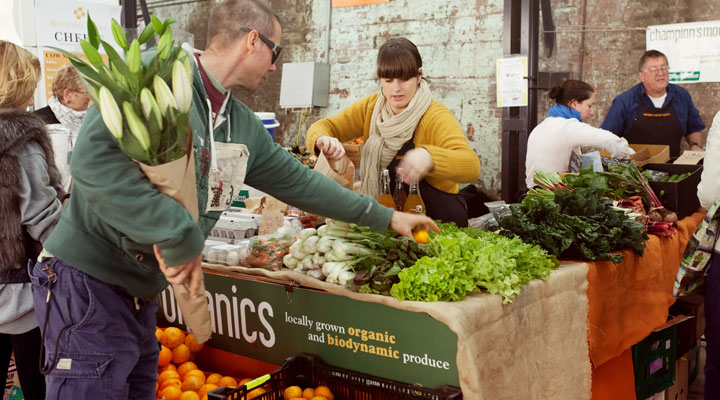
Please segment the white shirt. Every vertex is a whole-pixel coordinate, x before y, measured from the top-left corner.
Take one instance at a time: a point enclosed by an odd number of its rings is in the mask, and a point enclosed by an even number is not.
[[[717,157],[720,153],[720,112],[718,112],[714,118],[713,122],[707,136],[705,155],[703,162],[703,170],[700,183],[698,184],[697,193],[701,206],[708,210],[713,204],[720,194],[720,161]]]
[[[667,96],[667,91],[663,96],[659,97],[656,98],[648,95],[648,96],[651,100],[653,104],[656,108],[662,108],[663,105]]]
[[[526,183],[529,188],[534,186],[533,177],[536,170],[547,172],[567,172],[572,151],[581,154],[581,146],[590,146],[599,147],[609,152],[616,158],[626,158],[635,152],[628,145],[627,140],[619,137],[609,131],[593,127],[574,118],[568,119],[557,117],[549,117],[533,129],[528,139],[526,161]]]

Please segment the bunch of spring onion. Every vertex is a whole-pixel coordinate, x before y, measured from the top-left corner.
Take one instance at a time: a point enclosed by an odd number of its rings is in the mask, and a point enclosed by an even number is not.
[[[397,275],[401,270],[414,264],[424,253],[417,244],[404,237],[397,239],[393,238],[394,232],[389,231],[385,234],[374,232],[368,228],[337,221],[332,221],[318,229],[310,228],[301,231],[298,239],[290,248],[290,253],[283,258],[284,265],[297,272],[304,273],[327,282],[352,287],[360,291],[379,293],[387,293],[393,283],[397,282]]]

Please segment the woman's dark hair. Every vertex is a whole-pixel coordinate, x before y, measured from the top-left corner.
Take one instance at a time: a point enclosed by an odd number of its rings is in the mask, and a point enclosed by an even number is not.
[[[552,88],[549,93],[549,97],[554,100],[558,104],[568,106],[574,100],[581,102],[590,98],[594,92],[594,88],[589,84],[583,81],[577,80],[567,80],[562,85]]]
[[[422,60],[419,52],[416,46],[409,40],[405,38],[392,38],[387,41],[380,47],[377,60],[377,76],[381,79],[398,79],[407,80],[420,74],[419,70],[422,66]]]

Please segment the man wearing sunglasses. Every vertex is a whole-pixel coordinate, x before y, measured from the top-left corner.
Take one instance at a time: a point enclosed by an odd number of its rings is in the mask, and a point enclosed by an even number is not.
[[[616,97],[601,127],[627,139],[630,144],[660,144],[669,146],[671,158],[679,156],[681,139],[683,137],[693,151],[703,150],[701,146],[703,130],[705,126],[687,90],[682,87],[669,83],[669,68],[667,57],[657,50],[649,50],[644,53],[638,64],[640,83]]]
[[[204,296],[200,289],[202,279],[201,256],[205,241],[219,217],[244,183],[309,212],[370,227],[382,233],[389,227],[406,236],[420,224],[438,230],[429,217],[398,212],[382,206],[373,198],[356,194],[294,160],[287,151],[273,141],[262,123],[246,105],[232,96],[229,89],[237,85],[254,92],[275,68],[282,31],[279,20],[261,0],[226,0],[215,7],[210,18],[208,47],[204,54],[187,46],[193,65],[193,99],[189,117],[192,128],[199,216],[197,222],[181,204],[162,194],[147,179],[138,166],[120,150],[104,123],[97,107],[90,107],[80,131],[71,167],[74,180],[73,194],[53,234],[44,243],[46,251],[41,261],[32,269],[34,286],[47,284],[63,290],[53,290],[53,304],[65,304],[68,308],[46,306],[46,300],[36,296],[37,314],[45,316],[45,334],[48,399],[87,398],[106,398],[108,393],[115,393],[114,398],[137,399],[154,399],[159,355],[155,331],[158,294],[170,283],[186,284],[192,296]],[[103,321],[101,327],[87,321]],[[98,335],[99,329],[114,335]]]

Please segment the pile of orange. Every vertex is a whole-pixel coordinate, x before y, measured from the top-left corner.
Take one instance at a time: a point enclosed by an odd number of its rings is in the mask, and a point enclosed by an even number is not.
[[[324,386],[319,386],[315,388],[305,388],[304,390],[298,386],[288,386],[283,393],[284,400],[334,400],[334,396],[328,387]]]
[[[203,348],[203,344],[196,344],[193,333],[186,333],[176,327],[156,328],[156,338],[162,343],[158,361],[158,379],[156,385],[156,399],[161,400],[207,400],[207,393],[222,386],[233,388],[251,381],[251,379],[238,379],[216,373],[206,373],[200,370],[193,360],[195,354]],[[266,391],[259,387],[248,394],[248,399],[258,396]]]

